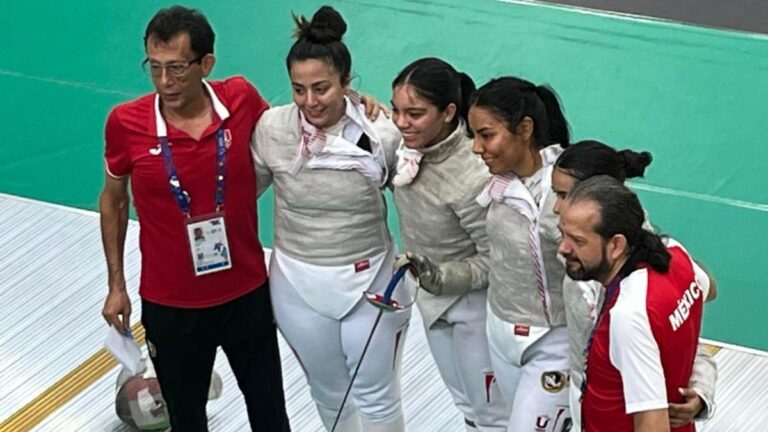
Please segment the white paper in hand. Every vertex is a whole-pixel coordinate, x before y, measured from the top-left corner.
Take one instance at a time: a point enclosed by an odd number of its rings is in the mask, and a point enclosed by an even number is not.
[[[126,335],[117,330],[114,326],[110,326],[108,334],[104,344],[106,349],[125,367],[134,375],[139,372],[141,359],[141,350],[130,334]]]

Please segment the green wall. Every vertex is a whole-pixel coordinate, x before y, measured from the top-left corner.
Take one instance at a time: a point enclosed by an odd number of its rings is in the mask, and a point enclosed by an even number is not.
[[[355,1],[332,1],[350,23],[346,41],[354,56],[355,86],[388,102],[390,81],[406,63],[423,56],[441,56],[480,82],[502,74],[520,75],[538,83],[550,83],[560,94],[576,139],[598,138],[615,146],[652,151],[655,160],[643,181],[635,183],[654,223],[678,238],[716,274],[720,287],[719,300],[707,307],[705,333],[707,337],[768,350],[768,333],[760,306],[766,303],[768,272],[768,180],[766,116],[768,112],[768,41],[766,37],[657,22],[603,16],[544,6],[515,4],[486,0],[415,0]],[[141,71],[143,29],[155,10],[167,3],[85,0],[67,4],[35,0],[6,4],[0,19],[0,93],[5,95],[0,124],[0,191],[93,210],[102,180],[103,123],[110,106],[152,90],[148,79]],[[283,59],[291,42],[291,11],[310,15],[323,1],[270,2],[221,1],[189,1],[207,14],[217,33],[217,64],[213,78],[244,73],[273,105],[291,100]],[[271,197],[264,198],[260,204],[264,242],[271,244]]]

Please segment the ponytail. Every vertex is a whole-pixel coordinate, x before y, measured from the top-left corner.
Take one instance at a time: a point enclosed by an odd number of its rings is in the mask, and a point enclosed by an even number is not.
[[[624,170],[626,178],[642,177],[644,175],[645,169],[652,161],[652,155],[648,152],[644,151],[639,153],[629,149],[626,149],[619,152],[622,158]]]
[[[660,273],[666,273],[669,269],[669,264],[671,260],[671,255],[663,242],[659,236],[645,229],[642,229],[636,234],[634,239],[629,242],[632,248],[630,256],[625,267],[629,273],[636,268],[638,264],[645,263],[654,270]]]
[[[592,140],[584,140],[567,147],[555,163],[555,167],[564,171],[571,176],[581,181],[597,175],[608,175],[622,182],[627,178],[643,176],[646,168],[652,161],[652,155],[648,152],[636,152],[629,149],[618,151],[601,142]]]
[[[547,145],[553,143],[559,143],[562,148],[567,148],[570,143],[570,133],[568,123],[562,111],[560,102],[554,90],[548,86],[542,85],[535,88],[536,93],[544,105],[549,122],[548,127]]]
[[[457,106],[458,108],[458,115],[464,120],[465,124],[468,124],[468,114],[470,106],[469,102],[472,95],[476,89],[475,84],[471,77],[463,72],[459,72],[460,84],[461,104]],[[470,131],[469,126],[466,130]]]

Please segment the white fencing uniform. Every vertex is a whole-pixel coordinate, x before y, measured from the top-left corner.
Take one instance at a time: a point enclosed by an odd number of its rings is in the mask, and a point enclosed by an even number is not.
[[[270,283],[276,320],[280,329],[299,360],[307,376],[313,398],[326,428],[331,428],[348,383],[373,326],[378,310],[360,297],[351,310],[340,319],[330,317],[313,308],[305,300],[286,276],[280,263],[284,261],[275,251],[270,264]],[[350,397],[355,406],[347,405],[344,413],[353,414],[356,406],[362,418],[374,423],[387,423],[402,417],[400,410],[400,362],[410,310],[397,312],[385,312],[376,330],[353,387]],[[373,283],[381,292],[389,280],[391,261],[389,265],[381,269],[379,279]]]
[[[569,336],[569,352],[571,375],[569,397],[573,426],[573,430],[581,431],[581,388],[584,377],[584,363],[585,359],[584,352],[590,334],[594,326],[597,315],[604,296],[604,289],[598,281],[575,281],[566,276],[563,282],[563,293],[565,300],[566,319]]]
[[[484,164],[471,150],[472,140],[466,136],[466,127],[463,120],[453,133],[440,143],[417,151],[401,147],[398,174],[395,178],[394,198],[397,206],[403,243],[406,250],[425,256],[435,263],[444,266],[456,263],[468,264],[471,280],[462,292],[435,296],[424,290],[419,295],[417,301],[423,317],[428,342],[439,371],[454,400],[455,405],[462,411],[469,431],[505,431],[512,405],[502,398],[491,366],[485,329],[488,261],[488,241],[485,226],[486,209],[474,200],[491,176]],[[411,168],[408,179],[401,181],[403,167]]]
[[[270,267],[270,288],[276,323],[304,369],[322,421],[330,429],[379,309],[362,299],[364,291],[382,292],[391,278],[395,251],[386,223],[386,205],[381,191],[387,181],[400,135],[394,126],[381,115],[374,124],[365,119],[360,105],[347,99],[345,116],[338,124],[324,131],[306,132],[313,127],[301,121],[298,107],[292,104],[268,110],[257,125],[252,144],[259,194],[273,184],[275,200],[275,248]],[[400,355],[411,310],[383,314],[344,411],[339,431],[403,431],[404,427],[400,397]],[[356,144],[363,135],[369,138],[370,153]],[[317,137],[322,136],[324,141],[311,141]],[[399,288],[396,295],[407,295]]]
[[[513,175],[495,176],[477,199],[479,203],[489,206],[487,225],[490,242],[490,265],[487,327],[492,364],[504,396],[514,402],[508,430],[516,432],[560,431],[570,420],[568,405],[568,374],[569,370],[568,343],[562,286],[565,269],[556,257],[560,235],[557,226],[558,218],[553,212],[555,197],[550,191],[552,166],[562,150],[559,145],[551,145],[540,151],[543,167],[526,180]]]

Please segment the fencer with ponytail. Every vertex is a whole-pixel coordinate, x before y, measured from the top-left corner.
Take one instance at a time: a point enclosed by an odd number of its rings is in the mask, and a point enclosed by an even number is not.
[[[629,178],[642,177],[646,168],[652,161],[652,155],[648,152],[637,152],[627,149],[618,151],[601,142],[592,140],[584,140],[569,146],[559,157],[554,167],[561,170],[580,181],[598,175],[608,175],[622,182]]]
[[[568,123],[563,113],[559,99],[553,89],[547,86],[537,86],[526,80],[515,77],[500,77],[490,81],[478,89],[473,95],[469,106],[489,109],[506,122],[508,129],[515,134],[517,127],[524,118],[528,117],[533,121],[534,127],[533,135],[535,145],[539,148],[543,148],[552,144],[558,144],[565,149],[570,143],[570,133]]]
[[[256,127],[251,147],[260,184],[271,184],[275,197],[275,245],[269,280],[275,321],[297,356],[301,357],[312,397],[325,430],[381,430],[401,432],[405,429],[400,398],[399,355],[393,361],[376,354],[390,349],[387,344],[410,318],[410,311],[382,314],[359,297],[346,295],[363,286],[371,292],[385,292],[394,256],[385,214],[386,204],[383,189],[402,136],[383,115],[371,120],[362,101],[350,88],[351,54],[343,39],[349,26],[333,7],[322,6],[309,18],[294,15],[296,39],[286,57],[293,103],[268,109]],[[357,256],[382,264],[352,277],[345,276]],[[375,339],[373,330],[354,325],[364,321],[376,322]],[[363,360],[361,353],[362,344],[373,353]],[[272,167],[285,167],[285,175],[278,175]],[[323,287],[323,296],[305,294],[315,291]],[[306,331],[310,320],[315,331]]]
[[[472,79],[466,74],[455,70],[451,65],[439,58],[428,57],[414,61],[405,67],[392,82],[392,88],[408,85],[423,99],[434,105],[441,112],[445,110],[449,104],[454,103],[457,108],[457,114],[452,121],[454,129],[460,117],[466,124],[469,107],[470,95],[475,91],[475,85]]]
[[[292,63],[311,59],[316,59],[324,61],[330,65],[339,73],[343,85],[348,84],[351,78],[351,56],[349,51],[342,39],[347,30],[347,24],[339,13],[330,6],[322,6],[313,16],[311,20],[307,20],[303,15],[293,15],[296,26],[294,34],[297,40],[292,46],[286,58],[286,66],[290,73]]]

